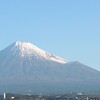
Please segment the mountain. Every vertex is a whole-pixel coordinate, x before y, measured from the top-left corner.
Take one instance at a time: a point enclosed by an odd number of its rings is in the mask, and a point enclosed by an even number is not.
[[[0,92],[22,93],[32,93],[36,94],[41,93],[61,93],[69,91],[79,91],[100,90],[100,72],[96,70],[77,61],[71,62],[73,61],[67,61],[61,58],[50,53],[44,51],[32,44],[28,42],[17,41],[6,48],[4,50],[0,51]]]

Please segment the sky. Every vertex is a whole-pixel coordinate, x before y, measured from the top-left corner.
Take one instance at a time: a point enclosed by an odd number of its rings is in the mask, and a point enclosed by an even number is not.
[[[30,42],[34,44],[44,50],[61,57],[67,60],[68,61],[79,61],[82,63],[100,71],[100,0],[0,0],[0,50],[4,50],[3,49],[11,44],[16,41],[23,41]]]

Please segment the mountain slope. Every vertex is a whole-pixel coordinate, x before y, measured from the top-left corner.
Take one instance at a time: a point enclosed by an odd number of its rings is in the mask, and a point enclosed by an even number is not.
[[[59,92],[60,93],[66,91],[85,90],[100,90],[100,72],[89,67],[76,61],[74,62],[68,62],[65,60],[57,56],[51,54],[44,51],[32,44],[27,42],[22,42],[18,41],[12,44],[8,47],[1,51],[0,52],[0,92],[6,92],[23,93],[27,93],[30,91],[33,93],[41,93],[39,92],[46,93],[55,93]]]

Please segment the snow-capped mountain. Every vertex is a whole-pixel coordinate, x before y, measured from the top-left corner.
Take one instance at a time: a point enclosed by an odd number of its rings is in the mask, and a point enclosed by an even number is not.
[[[17,55],[18,57],[18,54],[20,58],[24,59],[26,57],[30,59],[33,57],[35,58],[33,59],[48,61],[46,60],[51,61],[57,62],[63,64],[67,63],[65,60],[57,56],[51,54],[42,50],[34,45],[28,42],[27,42],[18,41],[14,43],[7,48],[7,52],[8,51],[10,55]]]
[[[4,50],[0,51],[0,92],[6,92],[23,93],[27,93],[31,91],[31,93],[41,93],[39,92],[46,93],[59,93],[68,91],[87,90],[96,90],[96,89],[100,90],[100,72],[76,61],[72,62],[69,61],[69,62],[61,58],[50,53],[44,51],[32,44],[28,42],[24,42],[18,41],[5,48]]]

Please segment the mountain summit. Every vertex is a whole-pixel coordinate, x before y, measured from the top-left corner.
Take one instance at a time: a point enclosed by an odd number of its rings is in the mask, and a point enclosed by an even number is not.
[[[16,42],[9,46],[9,53],[16,55],[18,55],[23,58],[25,58],[26,57],[30,59],[34,57],[34,59],[46,61],[46,60],[51,61],[57,62],[63,64],[67,63],[68,62],[63,59],[57,56],[51,54],[42,50],[36,46],[28,42],[16,41]]]
[[[96,90],[100,90],[100,72],[92,68],[81,63],[76,61],[72,62],[69,61],[69,62],[57,56],[53,55],[50,53],[44,51],[32,44],[28,42],[24,42],[18,41],[5,48],[4,50],[0,51],[0,92],[22,93],[30,93],[34,94],[43,93],[61,93],[71,91],[77,91]]]

